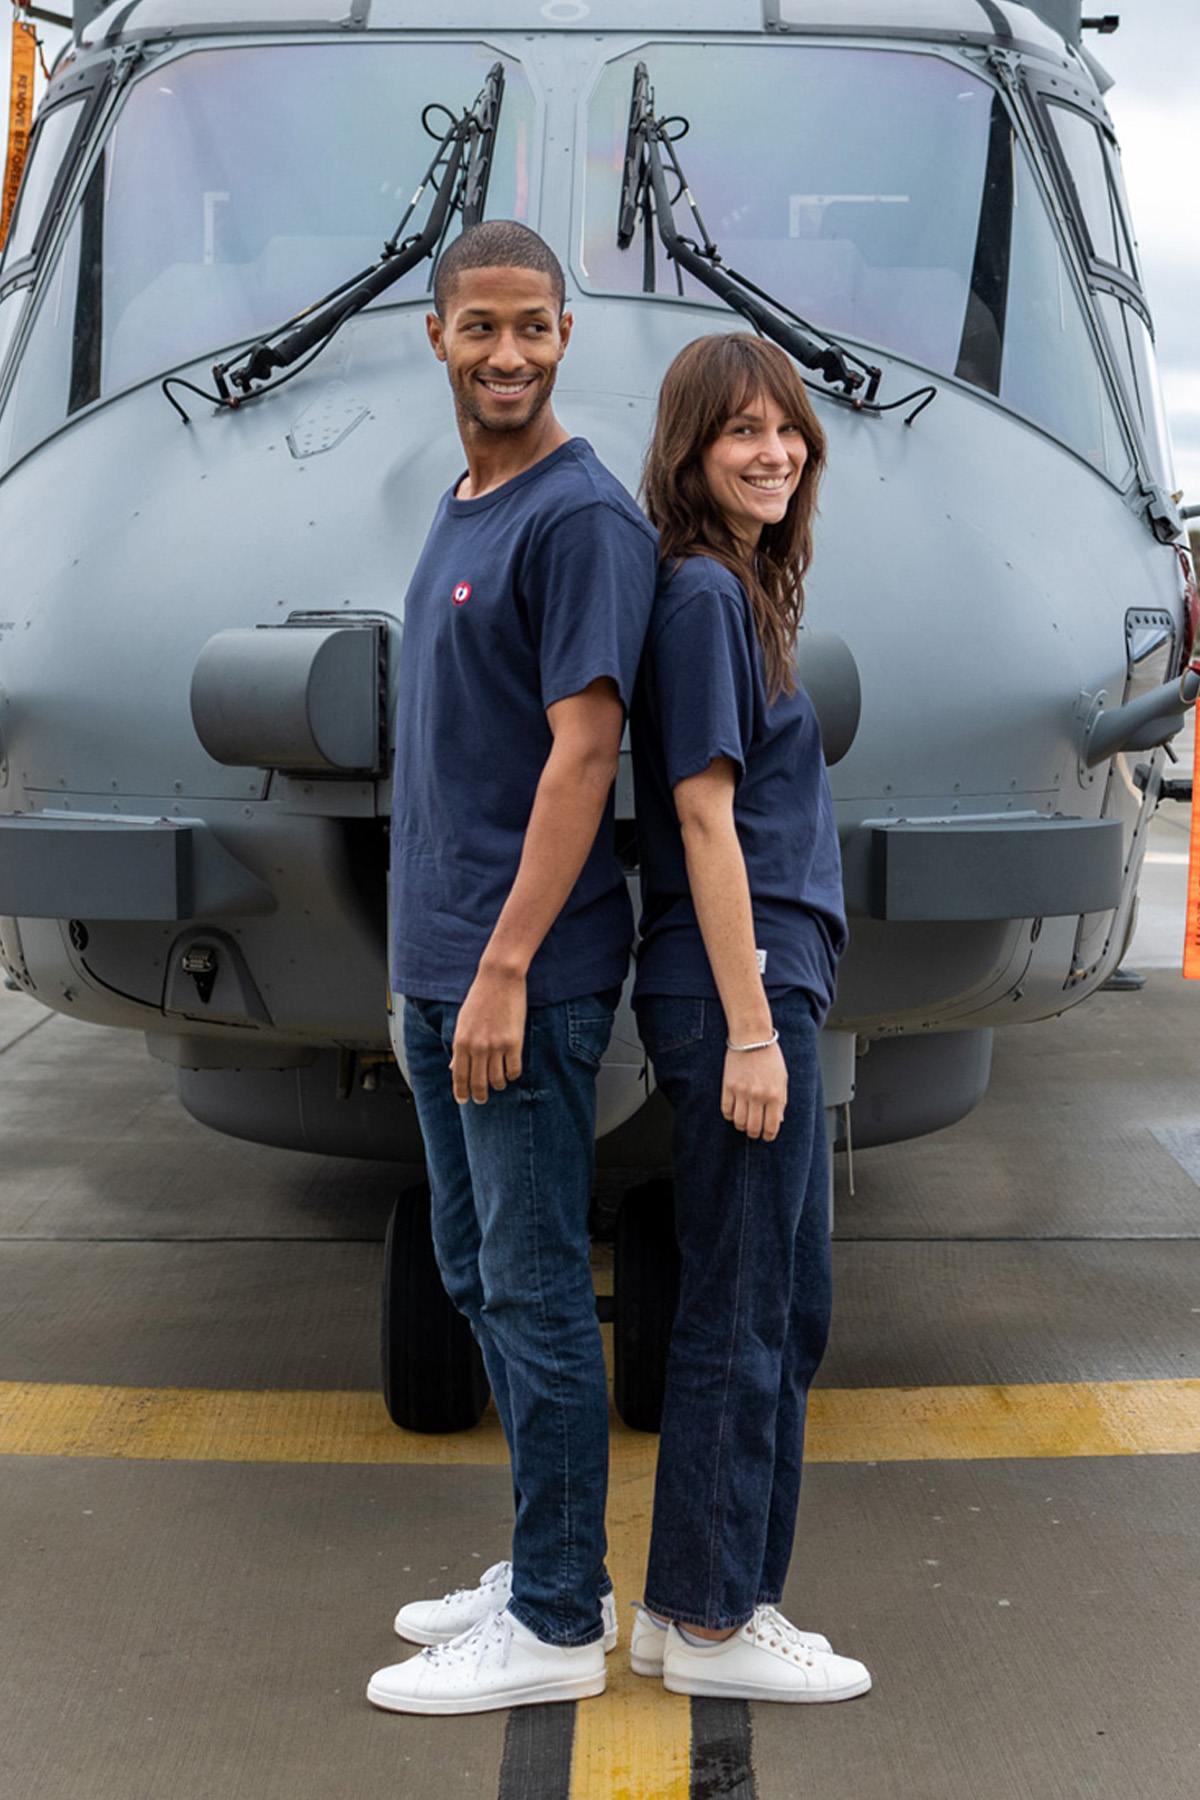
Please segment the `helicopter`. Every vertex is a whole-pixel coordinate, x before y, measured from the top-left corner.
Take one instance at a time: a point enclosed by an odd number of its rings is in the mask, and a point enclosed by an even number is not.
[[[6,574],[0,631],[0,961],[16,985],[60,1013],[144,1034],[196,1120],[258,1143],[420,1166],[422,1150],[387,989],[387,832],[394,683],[406,585],[438,498],[458,477],[461,451],[424,324],[440,247],[484,216],[528,222],[561,254],[577,326],[557,387],[561,416],[633,491],[665,367],[692,337],[750,325],[796,357],[829,437],[829,464],[796,664],[821,720],[843,855],[851,940],[821,1052],[831,1130],[838,1145],[894,1144],[960,1120],[986,1093],[994,1030],[1054,1017],[1103,986],[1129,944],[1148,819],[1174,787],[1164,760],[1200,682],[1188,663],[1199,619],[1155,369],[1153,334],[1101,66],[1085,43],[1080,0],[465,0],[453,12],[397,0],[76,0],[73,41],[51,71],[0,266],[0,530]],[[673,1301],[670,1186],[636,1178],[667,1163],[670,1122],[624,1003],[599,1079],[599,1177],[627,1193],[615,1221],[616,1408],[629,1423],[654,1428]],[[395,1422],[422,1431],[471,1425],[488,1399],[477,1351],[440,1289],[419,1187],[399,1195],[384,1251],[384,1394]],[[636,900],[639,849],[626,751],[616,787],[617,846]]]

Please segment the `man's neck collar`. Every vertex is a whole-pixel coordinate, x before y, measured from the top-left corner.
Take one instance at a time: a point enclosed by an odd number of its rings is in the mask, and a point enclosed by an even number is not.
[[[459,420],[460,435],[467,458],[467,475],[456,491],[456,499],[479,498],[503,485],[545,458],[568,441],[570,436],[548,405],[527,431],[508,433],[489,431],[470,421]]]

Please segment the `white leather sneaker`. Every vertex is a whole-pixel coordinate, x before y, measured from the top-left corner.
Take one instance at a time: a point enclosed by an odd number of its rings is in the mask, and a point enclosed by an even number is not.
[[[411,1602],[401,1607],[393,1620],[396,1634],[407,1641],[424,1646],[432,1646],[448,1642],[491,1614],[502,1611],[506,1607],[512,1593],[512,1564],[503,1560],[485,1570],[476,1587],[455,1590],[436,1600]],[[602,1598],[603,1641],[605,1653],[611,1653],[619,1642],[615,1598],[611,1591]]]
[[[644,1676],[662,1676],[666,1628],[658,1626],[642,1606],[635,1604],[635,1614],[630,1643],[630,1662],[633,1673]],[[784,1627],[795,1632],[799,1641],[814,1650],[828,1654],[832,1648],[828,1639],[820,1634],[806,1632],[794,1627],[772,1608],[763,1608],[763,1612],[769,1612],[780,1619]]]
[[[368,1683],[367,1697],[375,1706],[392,1711],[430,1715],[451,1715],[497,1710],[514,1706],[582,1699],[605,1691],[605,1661],[602,1639],[584,1646],[558,1646],[542,1642],[507,1611],[489,1611],[476,1625],[448,1642],[424,1649],[407,1661],[379,1670]]]
[[[663,1663],[664,1687],[675,1693],[782,1702],[827,1702],[848,1699],[865,1693],[872,1687],[870,1674],[861,1662],[816,1649],[804,1641],[804,1635],[772,1607],[759,1607],[750,1621],[729,1639],[699,1646],[685,1641],[673,1625],[667,1629]]]

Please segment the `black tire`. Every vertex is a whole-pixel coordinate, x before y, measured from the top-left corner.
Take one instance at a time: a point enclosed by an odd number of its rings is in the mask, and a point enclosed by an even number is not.
[[[631,1428],[653,1433],[660,1429],[671,1331],[678,1303],[679,1259],[674,1223],[673,1185],[668,1180],[655,1180],[632,1188],[624,1195],[618,1215],[614,1241],[614,1403],[620,1419]]]
[[[423,1185],[401,1193],[391,1214],[384,1245],[381,1308],[381,1350],[383,1397],[389,1416],[397,1426],[424,1434],[466,1430],[479,1423],[490,1395],[482,1358],[468,1323],[447,1298],[435,1260],[431,1233],[429,1189]]]

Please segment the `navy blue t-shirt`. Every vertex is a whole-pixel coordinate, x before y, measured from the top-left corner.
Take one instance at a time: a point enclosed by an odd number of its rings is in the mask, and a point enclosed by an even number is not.
[[[535,792],[553,743],[545,709],[603,677],[612,677],[628,710],[655,589],[658,538],[628,495],[583,440],[575,437],[508,483],[477,499],[442,498],[408,591],[399,673],[390,876],[392,990],[415,998],[464,1000],[516,875]],[[612,796],[580,878],[531,964],[526,991],[530,1005],[550,1004],[621,984],[627,972],[633,924],[626,883],[614,856]]]
[[[718,997],[692,900],[672,788],[719,757],[729,758],[738,773],[733,814],[749,880],[759,961],[768,995],[799,987],[808,993],[821,1020],[833,1002],[837,961],[847,941],[839,848],[817,717],[802,687],[768,705],[764,661],[749,602],[737,578],[715,559],[697,555],[663,568],[630,719],[643,900],[636,993]]]

